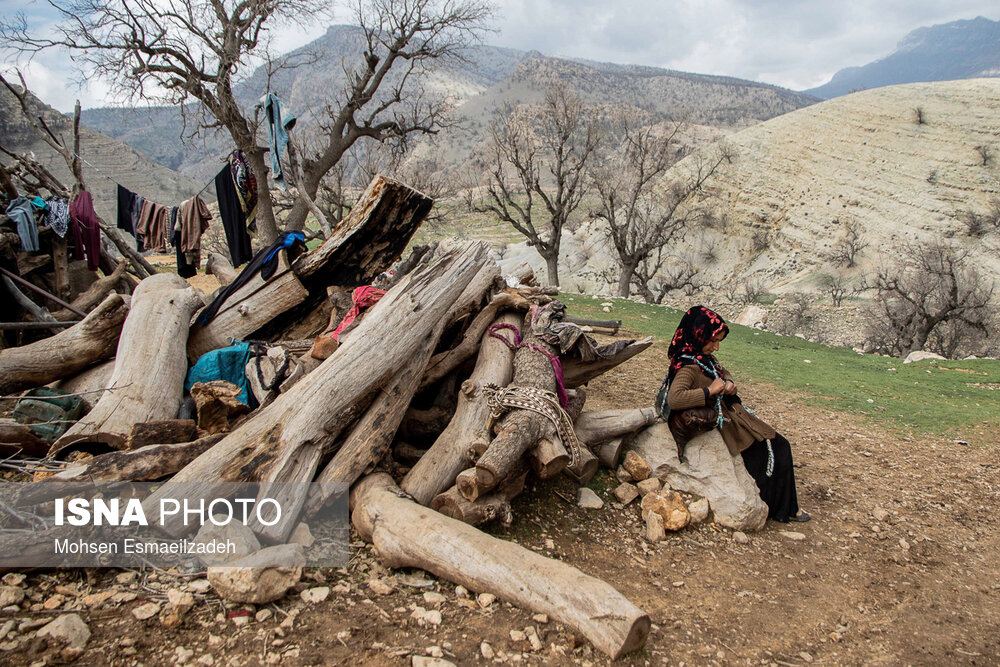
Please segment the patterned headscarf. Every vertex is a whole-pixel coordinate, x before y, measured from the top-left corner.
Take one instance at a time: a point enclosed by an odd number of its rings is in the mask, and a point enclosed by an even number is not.
[[[724,338],[728,335],[729,329],[723,318],[713,311],[699,305],[689,309],[682,318],[668,349],[668,356],[670,360],[667,383],[672,382],[674,376],[683,366],[700,362],[703,365],[719,371],[718,364],[713,355],[705,355],[702,350],[709,341],[721,332]]]

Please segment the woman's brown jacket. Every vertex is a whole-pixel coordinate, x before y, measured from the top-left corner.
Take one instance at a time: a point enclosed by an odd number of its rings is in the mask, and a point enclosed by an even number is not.
[[[723,399],[722,403],[724,422],[720,432],[732,456],[738,454],[749,447],[756,441],[775,437],[776,431],[768,424],[746,411],[740,403],[734,403],[729,407]],[[716,403],[714,396],[709,396],[708,388],[712,381],[696,364],[689,364],[678,370],[670,386],[667,398],[670,411],[678,411],[698,407],[714,407]],[[723,379],[732,381],[732,376],[723,368]]]

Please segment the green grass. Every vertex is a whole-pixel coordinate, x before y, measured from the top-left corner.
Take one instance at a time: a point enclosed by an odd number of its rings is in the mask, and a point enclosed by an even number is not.
[[[1000,360],[928,361],[903,365],[902,360],[874,355],[860,355],[846,348],[832,347],[730,324],[731,333],[722,344],[717,358],[741,380],[771,384],[803,396],[805,402],[843,412],[858,414],[898,431],[944,436],[976,443],[982,442],[986,431],[1000,426]],[[597,319],[622,319],[624,328],[643,334],[656,336],[657,343],[652,352],[665,358],[667,345],[683,313],[677,310],[619,299],[563,294],[559,298],[565,303],[570,314]],[[604,313],[600,304],[607,301],[615,303],[610,313]]]

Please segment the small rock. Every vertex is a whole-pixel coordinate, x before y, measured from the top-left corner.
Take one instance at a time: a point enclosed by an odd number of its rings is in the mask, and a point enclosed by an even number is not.
[[[709,500],[702,498],[688,505],[688,510],[690,514],[690,522],[693,524],[700,523],[707,519],[710,509]]]
[[[256,622],[263,623],[271,619],[273,615],[273,611],[267,607],[256,612],[255,617]]]
[[[205,578],[192,581],[187,584],[186,588],[194,593],[206,593],[210,590],[211,586],[210,582]]]
[[[210,521],[200,528],[195,537],[194,542],[202,544],[213,544],[218,553],[211,553],[199,554],[198,558],[207,566],[220,566],[242,558],[261,550],[261,546],[256,536],[250,528],[243,524],[235,521],[219,527]]]
[[[65,614],[57,618],[37,631],[37,636],[41,637],[48,636],[65,643],[70,647],[81,649],[85,646],[91,635],[89,628],[77,614]]]
[[[661,484],[660,480],[654,477],[653,477],[640,481],[637,485],[637,489],[642,497],[644,497],[650,493],[658,493],[661,488]]]
[[[455,667],[454,663],[444,659],[426,656],[422,656],[412,655],[411,662],[412,667]]]
[[[438,646],[429,646],[426,650],[429,656],[436,658],[444,658],[444,651]]]
[[[23,588],[15,586],[3,585],[5,586],[0,586],[0,608],[7,607],[13,605],[18,605],[25,599],[25,592]]]
[[[881,507],[877,507],[872,510],[872,515],[875,520],[879,522],[884,522],[888,520],[890,516],[890,513]]]
[[[393,585],[391,580],[387,580],[374,578],[367,581],[368,588],[377,595],[383,596],[392,594],[395,590],[395,586]]]
[[[625,455],[622,465],[632,478],[633,480],[640,481],[648,479],[652,475],[652,470],[649,464],[640,455],[630,449]]]
[[[47,610],[53,610],[57,609],[62,606],[66,599],[64,595],[60,594],[55,594],[45,600],[43,604],[43,608]]]
[[[482,593],[477,596],[477,601],[480,607],[485,609],[491,606],[495,602],[496,598],[495,594],[487,593]]]
[[[423,593],[423,597],[425,603],[432,605],[440,605],[446,601],[446,597],[439,593],[431,591]]]
[[[496,654],[490,644],[484,641],[480,646],[480,653],[482,657],[486,660],[493,660]]]
[[[175,660],[176,664],[181,664],[185,663],[189,660],[194,656],[194,651],[185,647],[181,646],[177,646],[175,650]]]
[[[672,587],[679,588],[684,586],[686,582],[682,581],[674,581],[676,582],[672,582]]]
[[[647,494],[642,500],[641,506],[643,520],[651,512],[659,514],[663,520],[663,528],[668,531],[676,531],[685,527],[690,522],[690,514],[680,494],[674,491]]]
[[[27,578],[23,573],[9,572],[0,579],[4,585],[11,586],[21,586]]]
[[[618,501],[625,505],[627,505],[634,500],[640,495],[639,491],[636,486],[630,483],[623,483],[614,489],[614,495]]]
[[[545,614],[533,614],[532,618],[535,622],[544,625],[549,622],[549,617]]]
[[[468,599],[470,596],[468,590],[460,585],[455,587],[455,594],[457,598],[464,599]]]
[[[425,612],[423,617],[424,621],[434,626],[438,626],[442,623],[443,619],[441,612],[437,610],[430,610]]]
[[[285,544],[266,548],[248,556],[219,567],[209,567],[207,573],[209,581],[216,592],[226,600],[242,603],[262,604],[279,599],[301,579],[302,568],[305,564],[305,555],[302,546]],[[284,563],[280,567],[274,563]]]
[[[746,534],[741,531],[735,531],[733,534],[733,540],[738,544],[744,545],[749,544],[750,540]]]
[[[813,659],[814,659],[812,655],[804,651],[799,653],[800,658],[807,663],[812,663]]]
[[[300,597],[304,602],[313,604],[321,602],[327,599],[330,593],[330,587],[315,587],[304,590],[300,593]]]
[[[519,630],[511,630],[509,633],[510,639],[515,642],[526,641],[527,637],[525,633]]]
[[[214,657],[210,654],[207,653],[200,656],[197,660],[198,663],[210,667],[214,665],[215,661]]]
[[[107,590],[100,592],[86,595],[82,597],[81,602],[87,607],[92,608],[101,606],[109,600],[115,593],[113,590]]]
[[[398,576],[397,579],[400,585],[421,589],[426,588],[430,588],[435,585],[435,581],[426,577],[420,576],[416,574]]]
[[[604,504],[603,500],[591,489],[584,487],[580,487],[578,494],[578,506],[587,509],[601,509]]]
[[[625,483],[636,481],[632,477],[628,472],[623,466],[619,465],[616,471],[616,476],[620,482]]]
[[[293,531],[288,541],[291,543],[299,544],[303,547],[307,549],[315,543],[315,539],[311,532],[309,525],[304,522],[300,522]]]
[[[909,544],[905,539],[901,538],[900,537],[899,543],[898,541],[900,547],[905,551],[910,549],[910,545]]]
[[[778,531],[780,535],[790,540],[795,541],[802,541],[806,539],[806,535],[802,533],[791,531]]]
[[[529,625],[525,630],[525,634],[531,646],[532,651],[539,651],[544,647],[534,627]]]
[[[168,605],[172,608],[178,609],[185,613],[191,609],[195,603],[195,599],[191,593],[177,589],[171,589],[167,591]]]
[[[665,539],[665,531],[662,517],[657,512],[649,512],[646,517],[646,540],[654,544],[659,542]]]
[[[133,583],[137,577],[137,573],[133,571],[127,571],[116,575],[116,583],[123,585],[127,585]]]
[[[159,613],[160,609],[160,604],[153,602],[149,602],[134,608],[131,613],[138,620],[142,621],[151,618]]]

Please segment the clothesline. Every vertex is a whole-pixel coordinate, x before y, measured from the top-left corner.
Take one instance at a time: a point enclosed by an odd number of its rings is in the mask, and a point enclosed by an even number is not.
[[[131,189],[116,181],[105,173],[95,165],[82,156],[72,151],[71,152],[72,154],[94,170],[110,182],[118,186],[125,188],[131,192]],[[198,197],[208,189],[214,182],[214,176],[193,196]]]

